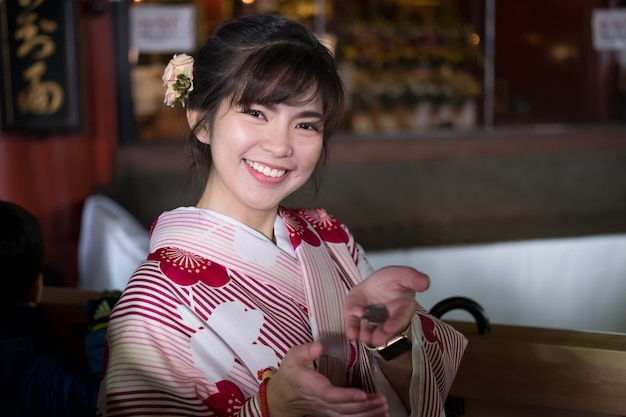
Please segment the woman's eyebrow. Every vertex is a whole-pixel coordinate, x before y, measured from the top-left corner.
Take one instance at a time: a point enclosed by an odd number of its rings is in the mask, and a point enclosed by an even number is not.
[[[299,113],[298,114],[299,117],[312,118],[319,118],[319,119],[323,118],[323,114],[317,111],[311,110],[306,110]]]
[[[305,109],[300,112],[296,114],[296,117],[307,118],[316,118],[321,119],[325,116],[322,113],[316,110],[309,109]],[[276,110],[278,106],[275,104],[251,104],[251,106],[255,106],[256,105],[270,110],[271,111],[276,111]]]

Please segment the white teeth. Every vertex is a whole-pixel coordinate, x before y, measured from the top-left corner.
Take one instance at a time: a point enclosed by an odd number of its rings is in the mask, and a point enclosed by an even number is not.
[[[252,161],[246,160],[247,164],[256,171],[261,173],[266,176],[276,178],[282,176],[287,172],[285,170],[272,169],[264,165]]]

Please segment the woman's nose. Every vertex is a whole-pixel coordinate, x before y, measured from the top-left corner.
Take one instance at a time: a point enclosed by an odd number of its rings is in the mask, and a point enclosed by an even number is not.
[[[265,134],[262,144],[263,149],[271,153],[276,157],[286,157],[291,156],[293,152],[291,136],[288,129],[286,128],[276,126],[268,130]]]

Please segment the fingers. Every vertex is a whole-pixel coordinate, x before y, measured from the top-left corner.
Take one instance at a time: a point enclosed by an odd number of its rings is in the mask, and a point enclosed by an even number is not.
[[[325,389],[323,393],[320,394],[320,398],[326,403],[335,405],[344,403],[359,402],[365,401],[368,397],[366,393],[361,390],[356,388],[352,388],[336,387],[332,386],[332,387]]]
[[[291,348],[283,360],[278,371],[274,375],[267,386],[267,399],[271,412],[276,415],[314,415],[322,417],[337,417],[341,416],[358,417],[385,417],[387,413],[387,403],[385,397],[380,394],[368,394],[357,388],[334,387],[327,378],[313,369],[313,361],[321,355],[323,348],[322,344],[318,342],[304,344]]]
[[[310,342],[312,343],[307,343],[291,348],[288,355],[286,355],[281,366],[298,367],[313,367],[313,362],[322,354],[323,346],[320,342]]]
[[[424,292],[429,288],[430,284],[430,280],[429,276],[417,270],[413,270],[413,274],[412,272],[409,277],[410,283],[408,286],[417,292]]]
[[[360,315],[352,314],[348,313],[345,317],[346,325],[346,335],[349,340],[356,340],[359,335],[361,328],[361,320]]]
[[[322,353],[324,348],[321,342],[314,342],[313,343],[309,343],[302,346],[308,347],[308,352],[307,350],[308,355],[307,357],[310,362],[315,361]]]
[[[372,394],[366,394],[361,391],[362,395],[358,396],[359,399],[350,400],[346,395],[350,395],[347,391],[354,391],[353,389],[341,388],[334,388],[328,391],[317,409],[325,416],[339,416],[362,417],[383,417],[387,416],[388,408],[387,400],[383,395],[374,393]],[[336,397],[331,399],[330,396]]]
[[[372,344],[372,338],[383,344],[388,338],[396,335],[405,329],[408,322],[414,313],[415,307],[415,300],[413,296],[409,297],[403,296],[387,301],[385,305],[389,311],[389,316],[385,322],[380,325],[376,326],[371,325],[368,321],[362,319],[363,308],[358,306],[354,306],[345,309],[344,317],[346,325],[346,335],[350,341],[358,339],[367,344]]]
[[[391,265],[381,268],[374,272],[365,280],[350,290],[345,300],[344,309],[344,318],[346,326],[346,335],[349,340],[358,340],[372,346],[377,346],[385,344],[387,340],[405,330],[408,323],[415,311],[415,293],[425,291],[429,288],[430,282],[429,276],[411,267]],[[371,326],[362,320],[364,309],[368,304],[385,304],[389,313],[389,317],[381,326]]]
[[[396,266],[395,265],[383,267],[374,273],[384,273],[395,277],[397,285],[416,292],[424,292],[430,287],[430,280],[429,276],[411,267],[401,266]]]

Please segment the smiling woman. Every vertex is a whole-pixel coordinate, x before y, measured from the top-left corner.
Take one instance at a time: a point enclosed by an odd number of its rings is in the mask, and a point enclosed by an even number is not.
[[[323,144],[323,131],[321,119],[322,108],[319,99],[300,106],[251,104],[252,108],[235,107],[227,100],[222,100],[211,127],[204,128],[196,135],[198,144],[210,146],[212,163],[206,186],[196,206],[225,214],[259,231],[269,239],[273,239],[275,214],[281,201],[301,187],[310,177],[318,162]],[[198,110],[189,110],[188,114],[193,121],[197,120]]]
[[[108,328],[108,361],[101,388],[99,412],[104,415],[150,415],[166,413],[225,416],[293,416],[297,415],[381,417],[388,416],[443,417],[444,403],[467,342],[463,335],[431,315],[415,302],[415,294],[428,288],[429,278],[412,267],[390,266],[374,270],[347,227],[322,208],[287,208],[282,201],[302,187],[325,159],[328,140],[340,125],[343,109],[343,87],[332,55],[313,33],[296,22],[277,15],[255,15],[224,22],[196,54],[192,72],[166,70],[166,79],[174,84],[182,77],[193,82],[193,88],[176,98],[184,104],[189,125],[187,143],[201,182],[195,205],[163,212],[154,222],[150,237],[150,253],[134,272],[110,317]],[[388,313],[375,327],[362,317],[367,305],[383,305]]]

